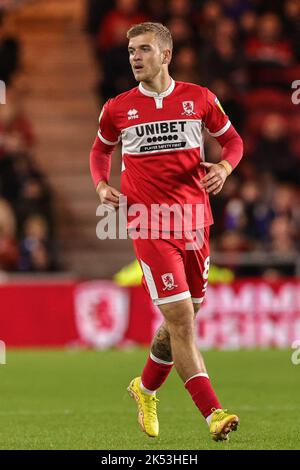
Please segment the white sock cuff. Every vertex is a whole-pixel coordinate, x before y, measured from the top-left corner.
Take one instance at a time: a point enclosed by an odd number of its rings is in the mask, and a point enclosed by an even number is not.
[[[152,354],[151,350],[150,353],[150,358],[155,362],[159,364],[172,365],[174,364],[173,360],[172,362],[168,362],[158,358]]]
[[[149,395],[154,395],[156,391],[152,391],[148,389],[143,385],[142,380],[140,383],[140,387],[143,392]]]
[[[213,413],[211,413],[206,419],[206,421],[208,425],[209,427],[212,419]]]
[[[184,384],[185,385],[192,379],[196,377],[207,377],[205,378],[209,379],[209,377],[207,373],[200,373],[196,374],[189,378]]]

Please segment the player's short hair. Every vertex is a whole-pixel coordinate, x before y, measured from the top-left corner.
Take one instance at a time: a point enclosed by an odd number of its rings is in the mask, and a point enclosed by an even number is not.
[[[168,28],[161,23],[149,22],[145,22],[133,25],[127,32],[127,38],[130,39],[149,32],[154,33],[155,36],[159,43],[162,48],[166,46],[172,51],[173,47],[173,41],[172,36]]]

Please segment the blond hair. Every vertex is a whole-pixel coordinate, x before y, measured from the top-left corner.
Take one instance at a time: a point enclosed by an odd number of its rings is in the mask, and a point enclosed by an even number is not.
[[[149,32],[154,33],[155,36],[161,48],[167,46],[172,51],[173,47],[173,43],[172,36],[168,28],[161,24],[162,23],[146,22],[137,24],[133,25],[127,32],[127,38],[130,39]]]

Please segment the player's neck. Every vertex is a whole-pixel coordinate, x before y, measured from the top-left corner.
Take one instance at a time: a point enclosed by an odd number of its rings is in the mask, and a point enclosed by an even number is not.
[[[170,87],[172,80],[169,74],[164,74],[164,75],[156,77],[153,80],[145,82],[146,81],[141,81],[142,86],[147,90],[153,92],[160,94],[166,91]]]

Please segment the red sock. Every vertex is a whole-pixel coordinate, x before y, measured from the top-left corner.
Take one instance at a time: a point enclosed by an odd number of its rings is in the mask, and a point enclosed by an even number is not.
[[[141,379],[143,386],[147,389],[151,391],[155,391],[163,384],[170,372],[173,366],[173,362],[169,362],[163,361],[157,358],[151,353],[144,368]]]
[[[193,400],[205,419],[212,413],[212,408],[218,409],[222,407],[221,406],[215,393],[212,387],[208,376],[202,376],[196,375],[188,380],[185,384],[185,387],[189,392]]]

